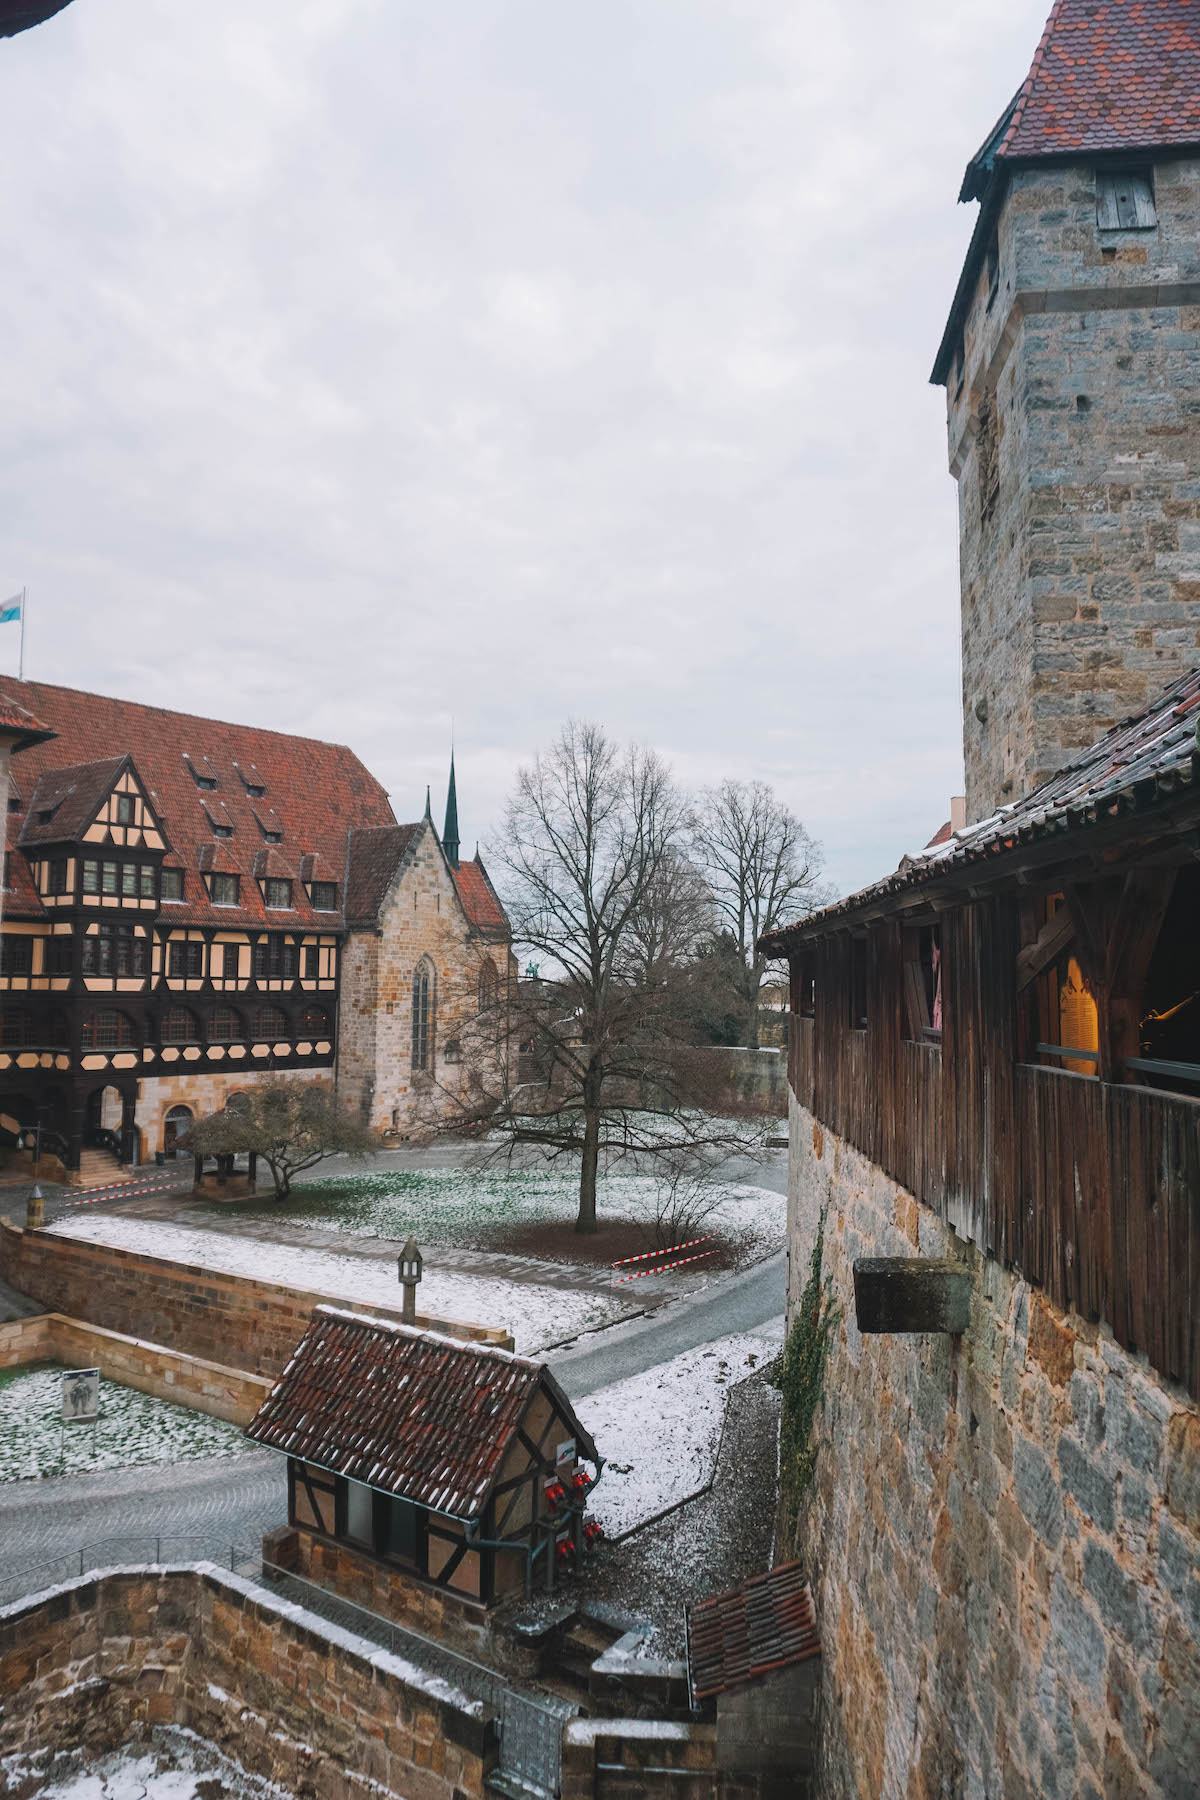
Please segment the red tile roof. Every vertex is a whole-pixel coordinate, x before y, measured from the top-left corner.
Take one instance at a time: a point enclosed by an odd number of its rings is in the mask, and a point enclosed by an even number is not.
[[[399,867],[422,828],[422,821],[417,823],[353,830],[350,835],[346,872],[345,916],[348,924],[369,924],[375,920]]]
[[[510,925],[501,903],[491,883],[481,859],[463,860],[454,871],[458,892],[469,921],[486,938],[506,940],[511,934]]]
[[[1023,799],[932,844],[903,860],[894,873],[802,922],[759,939],[759,947],[767,957],[783,957],[802,940],[824,934],[832,922],[864,910],[885,911],[888,898],[935,882],[963,888],[978,879],[978,866],[1051,836],[1060,844],[1063,861],[1076,852],[1086,854],[1086,833],[1102,824],[1126,818],[1138,819],[1181,798],[1193,803],[1200,783],[1200,668],[1175,680],[1146,710],[1117,724],[1079,759],[1063,768]]]
[[[1003,159],[1041,157],[1081,150],[1096,152],[1200,143],[1200,0],[1056,0],[1027,78],[1018,95],[1008,128],[996,152]]]
[[[582,1454],[595,1463],[596,1449],[546,1366],[491,1346],[461,1342],[400,1324],[392,1325],[330,1307],[319,1307],[287,1367],[245,1432],[252,1440],[459,1519],[477,1519],[533,1397],[544,1387],[572,1428]]]
[[[794,1561],[776,1567],[723,1594],[688,1609],[688,1656],[693,1698],[697,1702],[753,1681],[769,1672],[821,1653],[811,1593],[800,1562]]]
[[[314,853],[337,883],[339,910],[343,901],[348,832],[352,828],[397,827],[385,791],[349,748],[308,738],[196,716],[42,683],[6,681],[0,693],[0,709],[18,705],[35,726],[58,734],[25,750],[13,771],[21,797],[32,796],[40,780],[66,768],[129,756],[172,843],[166,864],[186,868],[185,903],[167,907],[167,916],[182,923],[245,924],[339,928],[342,915],[311,910],[301,879],[301,858]],[[198,874],[200,849],[221,845],[220,866],[241,873],[238,908],[212,908]],[[269,848],[273,869],[293,881],[293,909],[286,913],[265,911],[255,875],[257,857]],[[5,897],[6,914],[36,917],[42,910],[21,854],[10,856],[12,890]],[[284,843],[267,847],[255,814],[267,818],[271,812],[285,823]],[[8,845],[15,846],[26,820],[17,814],[8,819]],[[214,840],[211,820],[233,824],[233,838]],[[199,788],[191,770],[218,783],[216,789]],[[261,799],[249,796],[247,785],[266,787]]]
[[[46,725],[6,692],[0,691],[0,734],[18,734],[18,739],[11,747],[14,752],[19,751],[36,742],[54,735],[52,729]]]

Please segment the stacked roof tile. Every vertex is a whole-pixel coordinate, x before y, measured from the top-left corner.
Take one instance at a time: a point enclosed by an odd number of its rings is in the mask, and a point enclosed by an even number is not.
[[[575,1421],[569,1403],[545,1366],[491,1346],[462,1342],[411,1327],[389,1324],[329,1307],[319,1307],[285,1371],[246,1430],[252,1440],[453,1517],[471,1521],[480,1515],[508,1450],[537,1391],[547,1388],[560,1412]],[[595,1462],[595,1445],[576,1422],[576,1437],[582,1455]]]
[[[7,681],[0,693],[0,726],[27,734],[10,790],[25,806],[7,820],[9,849],[77,838],[91,822],[126,761],[131,762],[171,843],[165,866],[184,870],[184,900],[169,907],[172,922],[339,929],[345,924],[372,924],[419,824],[398,825],[383,788],[348,747],[39,683]],[[480,863],[463,863],[455,873],[467,918],[486,935],[507,937],[507,919]],[[4,912],[11,917],[41,917],[44,911],[23,856],[12,855]],[[215,870],[239,875],[238,904],[213,907],[201,875]],[[291,881],[291,906],[267,910],[259,883],[269,877]],[[306,888],[314,879],[336,885],[337,910],[312,907]]]
[[[773,1671],[821,1653],[811,1593],[800,1562],[794,1561],[776,1567],[730,1591],[688,1609],[689,1674],[695,1702],[724,1693]]]
[[[1082,150],[1094,152],[1200,144],[1200,0],[1057,0],[996,154],[1005,159],[1040,157]]]

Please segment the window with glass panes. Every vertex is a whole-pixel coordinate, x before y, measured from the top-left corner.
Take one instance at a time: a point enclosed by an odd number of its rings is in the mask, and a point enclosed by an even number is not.
[[[297,967],[297,954],[295,942],[280,933],[256,940],[253,953],[253,974],[257,980],[276,979],[291,980],[295,978]]]
[[[11,976],[29,976],[32,971],[33,938],[27,936],[5,933],[0,938],[0,975]]]
[[[113,1049],[130,1047],[134,1042],[134,1032],[131,1020],[125,1015],[113,1009],[103,1009],[84,1017],[81,1033],[81,1045],[83,1049]]]
[[[314,910],[336,910],[336,883],[324,881],[314,881],[311,885],[311,902]]]
[[[292,902],[292,885],[290,880],[274,878],[267,878],[263,884],[264,900],[266,907],[273,909],[290,909]]]
[[[161,876],[161,899],[166,902],[179,902],[184,898],[184,876],[182,870],[173,868],[163,868]]]
[[[194,978],[202,976],[204,971],[204,946],[202,940],[181,940],[177,939],[170,942],[168,954],[168,972],[171,977]]]
[[[235,874],[225,873],[214,873],[209,878],[210,896],[214,905],[236,906],[238,902],[238,878]]]
[[[161,1038],[164,1043],[173,1043],[198,1041],[200,1037],[199,1021],[189,1008],[179,1006],[169,1007],[163,1016],[161,1031]]]
[[[129,924],[105,921],[97,930],[84,937],[82,951],[82,971],[85,975],[130,976],[143,977],[149,972],[149,941]]]

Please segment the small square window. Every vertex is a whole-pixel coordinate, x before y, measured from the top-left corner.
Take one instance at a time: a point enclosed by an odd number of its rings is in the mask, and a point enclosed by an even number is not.
[[[23,803],[19,795],[10,794],[7,805],[7,809],[10,814],[18,814],[22,811]]]
[[[272,909],[290,909],[292,902],[291,896],[292,885],[289,880],[269,878],[263,882],[265,906]]]
[[[336,882],[314,881],[311,886],[311,902],[314,909],[331,911],[336,910]]]
[[[238,879],[236,875],[227,873],[214,873],[209,877],[211,899],[214,905],[236,906],[238,902]]]
[[[1157,223],[1151,178],[1148,171],[1127,171],[1099,172],[1096,177],[1097,227],[1103,231],[1123,229],[1153,229]]]
[[[212,829],[214,837],[221,839],[230,839],[234,834],[233,827],[223,824],[213,823]]]
[[[178,902],[184,899],[184,875],[182,870],[173,868],[163,868],[161,876],[161,899],[166,902]],[[85,892],[87,866],[85,863]]]

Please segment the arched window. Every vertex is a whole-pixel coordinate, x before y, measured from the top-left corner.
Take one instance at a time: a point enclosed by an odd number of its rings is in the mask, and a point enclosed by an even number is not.
[[[102,1009],[84,1016],[81,1033],[81,1047],[86,1050],[124,1048],[132,1046],[135,1040],[132,1022],[126,1015],[114,1009]]]
[[[320,1038],[327,1037],[330,1030],[329,1014],[324,1007],[313,1005],[305,1008],[301,1015],[300,1028],[303,1035],[307,1037]]]
[[[219,1043],[240,1041],[245,1038],[245,1023],[240,1012],[230,1007],[216,1007],[211,1014],[209,1036],[211,1041]]]
[[[291,1029],[287,1016],[280,1008],[268,1005],[260,1005],[255,1008],[252,1015],[251,1030],[253,1038],[257,1040],[272,1040],[291,1037]]]
[[[496,1004],[498,992],[498,980],[494,965],[489,961],[484,961],[480,970],[478,988],[478,1007],[480,1012],[490,1011]]]
[[[423,959],[414,970],[412,993],[412,1070],[425,1071],[431,1066],[433,1037],[436,1011],[436,974],[428,959]]]
[[[182,1006],[173,1006],[167,1009],[163,1017],[161,1032],[161,1040],[165,1043],[187,1043],[199,1041],[201,1034],[197,1017],[189,1008]]]

